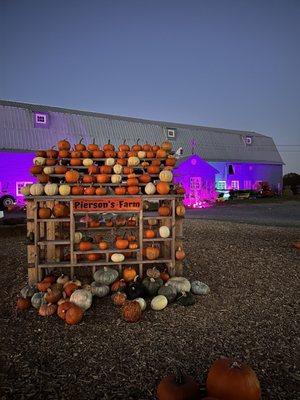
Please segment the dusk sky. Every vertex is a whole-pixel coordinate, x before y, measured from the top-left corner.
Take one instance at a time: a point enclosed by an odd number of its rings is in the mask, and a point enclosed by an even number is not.
[[[2,42],[0,48],[0,98],[4,99],[137,117],[261,132],[273,137],[286,164],[285,172],[300,172],[300,0],[294,0],[157,0],[87,0],[0,0],[0,35]]]

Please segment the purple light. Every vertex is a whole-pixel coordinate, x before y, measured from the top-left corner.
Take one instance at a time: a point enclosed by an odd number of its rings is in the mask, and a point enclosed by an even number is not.
[[[50,124],[50,115],[49,113],[41,112],[34,112],[34,127],[37,128],[49,128]]]

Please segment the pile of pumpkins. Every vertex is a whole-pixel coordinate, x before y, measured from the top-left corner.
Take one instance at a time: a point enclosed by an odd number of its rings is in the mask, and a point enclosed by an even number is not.
[[[221,400],[261,400],[261,393],[260,382],[254,370],[250,366],[240,361],[226,357],[222,357],[213,362],[209,369],[206,381],[206,398],[201,395],[199,383],[192,377],[185,374],[178,368],[175,374],[168,375],[161,380],[157,388],[157,399],[160,400]]]
[[[145,297],[151,298],[150,307],[156,311],[162,310],[170,303],[176,301],[179,305],[188,306],[195,304],[195,295],[206,294],[210,291],[207,285],[199,281],[191,282],[183,277],[170,277],[166,271],[162,272],[155,268],[148,268],[147,275],[144,279],[139,279],[136,270],[132,267],[124,267],[121,278],[118,271],[113,268],[105,267],[97,270],[93,275],[94,281],[90,284],[83,284],[77,279],[70,280],[68,276],[62,275],[56,279],[53,274],[49,274],[35,286],[26,285],[21,291],[16,306],[17,310],[26,310],[33,306],[41,316],[48,316],[56,314],[68,324],[72,325],[81,321],[85,311],[91,307],[94,296],[101,298],[111,294],[111,298],[114,305],[121,308],[122,318],[128,322],[136,322],[140,320],[143,312],[146,308],[146,302]]]
[[[53,196],[60,195],[64,196],[73,195],[104,196],[108,194],[123,195],[127,194],[134,195],[140,194],[143,185],[143,193],[150,195],[156,194],[165,195],[171,193],[184,194],[184,189],[179,185],[172,185],[173,179],[172,171],[176,163],[176,159],[172,153],[172,143],[165,140],[161,145],[139,144],[139,140],[132,146],[127,145],[125,141],[116,148],[109,140],[102,148],[94,142],[85,146],[81,139],[72,150],[70,142],[65,139],[57,142],[57,149],[39,150],[33,160],[33,165],[30,169],[31,174],[37,177],[38,182],[24,187],[21,192],[26,196],[39,196],[44,195]],[[52,182],[56,175],[59,175],[60,184]],[[84,167],[87,169],[77,169]]]

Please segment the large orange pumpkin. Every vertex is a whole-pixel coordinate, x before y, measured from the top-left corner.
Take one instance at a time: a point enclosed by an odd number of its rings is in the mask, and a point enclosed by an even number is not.
[[[183,375],[179,369],[177,374],[173,374],[169,375],[162,379],[157,388],[157,400],[200,400],[200,386],[191,376]]]
[[[157,183],[156,188],[157,192],[161,195],[167,195],[170,191],[170,185],[166,182],[161,182],[161,181]]]
[[[84,187],[80,186],[75,186],[71,187],[71,194],[74,195],[82,195],[84,192]]]
[[[79,250],[82,251],[88,251],[92,250],[93,246],[91,242],[85,241],[81,241],[79,244]]]
[[[102,150],[95,150],[97,151],[93,151],[92,156],[94,158],[100,158],[100,159],[104,158],[104,151]]]
[[[140,189],[139,188],[138,186],[128,186],[126,191],[127,191],[128,194],[132,195],[136,195],[138,194]]]
[[[99,170],[101,174],[112,174],[112,167],[107,165],[103,165],[99,167]]]
[[[71,183],[76,183],[79,179],[80,175],[78,171],[74,170],[70,169],[72,170],[67,171],[65,174],[65,178],[66,182]]]
[[[105,174],[101,173],[103,174],[98,174],[96,177],[98,183],[106,183],[110,182],[110,176],[107,174]]]
[[[72,158],[70,161],[70,165],[73,166],[81,166],[82,164],[82,160],[79,158]]]
[[[125,195],[126,193],[126,187],[119,186],[117,187],[116,187],[114,191],[116,195]]]
[[[137,139],[137,140],[136,144],[131,147],[131,149],[133,152],[137,152],[143,149],[142,148],[142,147],[139,143],[140,139]]]
[[[19,298],[17,301],[16,305],[16,309],[22,311],[29,309],[31,305],[31,301],[30,298]]]
[[[126,140],[124,140],[123,144],[119,145],[119,151],[121,151],[126,152],[130,150],[130,149],[129,145],[126,144]]]
[[[161,205],[163,206],[160,206],[158,210],[158,214],[161,216],[169,216],[171,213],[171,209],[170,207],[166,205]]]
[[[83,138],[81,138],[78,144],[75,145],[75,150],[78,151],[84,151],[86,148],[87,147],[83,144],[82,143]]]
[[[57,145],[59,151],[60,150],[68,150],[66,151],[70,150],[71,146],[69,142],[65,139],[61,140],[60,140]]]

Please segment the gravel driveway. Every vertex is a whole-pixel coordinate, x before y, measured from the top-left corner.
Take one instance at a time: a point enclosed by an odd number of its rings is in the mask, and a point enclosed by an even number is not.
[[[198,220],[185,220],[185,247],[188,258],[185,273],[187,277],[200,279],[210,286],[211,294],[198,298],[195,306],[184,308],[175,304],[168,307],[162,312],[146,311],[141,322],[134,324],[125,323],[120,319],[119,310],[113,307],[109,298],[99,299],[78,326],[66,326],[55,317],[47,319],[38,316],[34,310],[21,314],[14,310],[16,296],[26,280],[26,249],[24,243],[25,236],[22,230],[1,229],[0,253],[2,257],[1,300],[1,324],[2,400],[13,399],[79,399],[146,400],[155,399],[155,389],[160,379],[176,365],[181,364],[187,372],[203,383],[209,366],[213,360],[222,355],[238,357],[250,364],[258,374],[263,390],[263,399],[297,399],[297,386],[300,376],[296,369],[297,355],[297,319],[299,291],[299,254],[291,246],[291,242],[300,237],[300,229]]]

